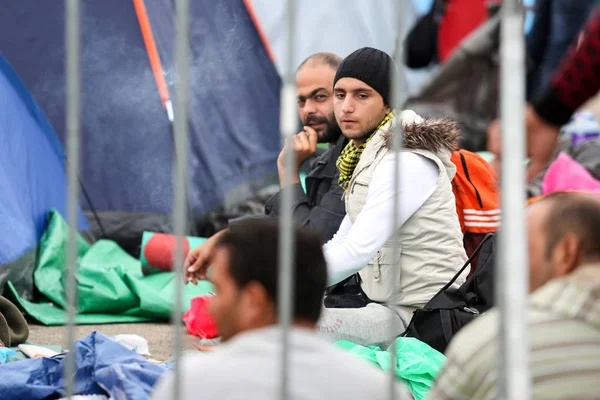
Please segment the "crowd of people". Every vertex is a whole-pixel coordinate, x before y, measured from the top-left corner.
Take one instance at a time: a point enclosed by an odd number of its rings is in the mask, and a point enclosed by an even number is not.
[[[199,354],[183,358],[183,399],[195,398],[200,392],[208,398],[277,398],[282,334],[278,325],[278,256],[279,227],[275,218],[281,213],[281,192],[292,191],[295,240],[293,322],[290,343],[290,394],[293,399],[325,398],[376,399],[387,397],[386,374],[330,345],[339,340],[386,348],[406,329],[415,311],[421,309],[457,273],[467,259],[452,186],[456,168],[450,159],[458,144],[459,124],[444,118],[424,118],[409,110],[399,110],[391,101],[390,79],[395,67],[389,55],[375,48],[360,48],[342,60],[331,53],[316,53],[297,67],[296,82],[299,115],[305,127],[285,145],[278,161],[281,191],[266,203],[264,218],[237,221],[189,253],[184,266],[186,283],[208,278],[214,285],[216,295],[211,307],[224,342],[213,354]],[[562,193],[528,204],[528,236],[531,299],[528,322],[534,398],[592,398],[598,394],[596,380],[600,375],[600,199],[594,194]],[[544,93],[527,104],[526,125],[531,178],[546,165],[556,146],[560,127],[589,98],[600,90],[600,11],[590,21],[578,45],[572,47]],[[494,308],[461,330],[446,351],[447,362],[430,393],[432,399],[495,398],[498,314]],[[334,287],[352,282],[361,289],[362,304],[338,302],[328,308],[323,301]],[[329,143],[329,149],[314,160],[303,191],[299,175],[300,166],[317,152],[317,143]],[[501,163],[500,126],[494,122],[489,129],[489,147]],[[173,375],[166,375],[154,393],[156,399],[169,398],[174,382]],[[396,124],[402,124],[403,144],[401,152],[392,151],[391,136]],[[285,171],[284,156],[289,151],[296,152],[294,172]],[[456,288],[466,280],[466,272],[453,283]],[[397,391],[407,393],[399,383]]]

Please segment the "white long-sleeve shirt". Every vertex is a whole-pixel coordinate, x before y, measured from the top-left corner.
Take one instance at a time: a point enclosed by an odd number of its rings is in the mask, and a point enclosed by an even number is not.
[[[328,267],[328,284],[333,285],[363,269],[393,234],[398,229],[420,208],[436,189],[439,171],[437,166],[434,162],[419,154],[408,152],[402,152],[398,154],[387,154],[377,166],[370,182],[364,207],[353,224],[348,214],[343,220],[338,231],[331,240],[323,246]],[[397,186],[399,191],[398,211],[399,216],[397,226],[393,227],[394,190]],[[398,163],[399,173],[399,184],[395,185],[394,167],[396,163],[396,157],[399,157]]]

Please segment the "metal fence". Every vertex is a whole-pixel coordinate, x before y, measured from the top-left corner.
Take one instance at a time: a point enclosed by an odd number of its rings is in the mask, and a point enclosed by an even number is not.
[[[499,341],[498,393],[501,399],[529,399],[531,394],[528,355],[529,350],[525,324],[528,280],[527,257],[524,216],[525,184],[524,162],[525,158],[524,103],[524,45],[522,8],[517,0],[504,0],[502,11],[503,15],[501,39],[501,103],[502,143],[505,151],[502,166],[501,198],[503,222],[499,237],[500,253],[497,274],[497,303],[500,310]],[[175,163],[173,225],[177,240],[174,265],[183,265],[183,237],[187,230],[186,184],[187,180],[187,134],[188,64],[189,0],[176,0],[176,39],[175,48],[176,86],[174,114]],[[80,121],[81,87],[80,54],[81,50],[80,31],[81,0],[66,0],[67,141],[68,171],[68,222],[71,227],[77,226],[78,176],[80,165]],[[280,399],[288,399],[289,371],[288,335],[291,322],[293,299],[293,262],[295,246],[292,228],[291,191],[285,191],[282,200],[280,255],[279,300],[279,319],[282,327],[281,380]],[[295,134],[296,112],[293,60],[296,0],[288,0],[286,17],[288,49],[287,54],[287,70],[284,75],[281,100],[281,132],[283,140]],[[68,239],[66,292],[68,301],[67,348],[71,349],[75,341],[75,318],[77,299],[77,288],[75,276],[77,259],[76,230],[71,228]],[[175,377],[173,399],[179,399],[182,383],[178,373],[183,334],[181,329],[182,279],[176,276],[176,295],[172,317],[174,341]],[[73,396],[75,360],[69,354],[65,370],[65,390],[67,397]],[[393,77],[393,99],[403,99],[402,80],[400,70]],[[393,149],[398,152],[402,146],[402,125],[397,123],[393,135]],[[398,38],[395,55],[396,67],[401,70],[403,64],[401,42]],[[394,392],[395,372],[394,367],[390,371],[390,399],[395,399],[399,394]],[[290,151],[285,160],[287,174],[291,173],[295,155]],[[399,197],[396,189],[393,226],[397,226]],[[401,0],[396,6],[398,24],[401,23]],[[399,186],[399,172],[396,166],[395,177]],[[395,352],[393,347],[390,355],[393,366]],[[181,268],[175,268],[176,274],[182,274]]]

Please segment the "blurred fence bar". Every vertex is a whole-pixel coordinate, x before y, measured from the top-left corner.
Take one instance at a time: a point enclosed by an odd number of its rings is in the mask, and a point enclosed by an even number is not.
[[[501,171],[501,188],[502,226],[499,233],[499,262],[496,271],[496,300],[500,311],[499,330],[498,399],[531,399],[529,363],[529,346],[526,324],[526,313],[528,301],[528,264],[525,216],[525,170],[524,165],[526,136],[524,120],[525,85],[525,55],[523,25],[523,11],[517,0],[504,0],[502,10],[501,47],[500,108],[503,156]]]
[[[392,219],[391,223],[394,241],[392,249],[392,260],[399,259],[398,241],[400,236],[398,227],[399,213],[399,208],[401,184],[399,159],[399,155],[403,145],[403,129],[401,121],[399,117],[402,110],[400,108],[402,103],[404,88],[403,73],[403,43],[401,34],[402,30],[403,8],[403,0],[396,0],[396,29],[397,35],[395,44],[394,59],[390,75],[392,91],[391,100],[391,108],[396,110],[396,118],[398,118],[392,132],[392,152],[398,156],[395,157],[394,178],[394,195]],[[389,349],[390,361],[390,391],[389,396],[390,400],[395,400],[399,394],[395,391],[396,379],[396,342],[394,341]],[[399,332],[391,332],[391,337],[397,336]],[[391,329],[395,329],[393,320],[390,324]],[[394,305],[388,305],[393,309]],[[396,268],[400,268],[399,264]]]
[[[503,155],[501,174],[501,198],[503,221],[499,236],[499,260],[496,272],[496,296],[500,313],[499,332],[498,397],[502,399],[531,399],[531,378],[529,368],[529,344],[526,325],[526,314],[528,299],[528,263],[525,216],[525,130],[524,117],[525,87],[525,55],[523,25],[523,10],[518,0],[504,0],[502,8],[500,98]],[[70,227],[67,245],[67,278],[65,286],[67,305],[66,348],[72,351],[75,340],[77,297],[76,269],[77,265],[77,226],[79,195],[81,80],[80,60],[81,56],[81,5],[79,0],[66,0],[66,109],[68,185],[67,219]],[[174,117],[175,163],[174,178],[173,233],[177,236],[174,266],[182,266],[184,259],[183,237],[187,234],[188,209],[187,205],[188,161],[187,145],[188,139],[187,106],[189,87],[189,0],[176,0],[175,74],[176,78]],[[294,295],[293,285],[295,249],[292,208],[293,191],[283,191],[280,218],[278,315],[282,336],[280,399],[288,399],[290,365],[289,338],[293,313]],[[284,143],[296,134],[297,127],[295,78],[296,0],[288,0],[286,4],[287,44],[286,64],[281,92],[280,127]],[[181,394],[180,359],[182,344],[182,268],[175,268],[175,296],[172,314],[173,349],[175,376],[173,399],[178,400]],[[394,57],[396,69],[392,73],[392,106],[400,106],[404,93],[402,23],[403,1],[396,0],[397,39]],[[69,399],[74,393],[75,359],[73,351],[68,355],[64,372],[65,394]],[[392,224],[394,228],[398,225],[401,182],[398,157],[396,157],[394,203]],[[403,129],[399,116],[401,109],[397,109],[397,120],[393,130],[392,151],[397,154],[403,149]],[[391,366],[389,399],[396,399],[398,394],[395,390],[396,374],[395,342],[390,349]],[[288,151],[284,160],[286,179],[292,181],[297,157],[293,151]],[[399,259],[398,241],[394,240],[392,259]],[[399,229],[394,229],[394,237],[399,238]]]
[[[76,281],[77,255],[77,238],[79,187],[78,181],[80,161],[80,105],[81,83],[80,58],[81,43],[80,32],[80,0],[66,0],[66,27],[65,31],[66,51],[66,116],[68,169],[67,220],[70,228],[67,240],[67,251],[66,264],[67,277],[65,287],[67,302],[67,331],[65,348],[72,350],[75,340],[75,323],[77,304],[77,285]],[[75,353],[70,351],[67,355],[64,371],[65,397],[69,398],[73,395],[75,370]]]
[[[294,298],[293,282],[295,251],[295,237],[293,233],[293,217],[292,213],[293,195],[292,191],[283,191],[282,196],[282,210],[279,221],[280,233],[278,248],[279,267],[278,298],[279,305],[278,316],[282,331],[282,339],[280,396],[282,400],[288,399],[289,377],[289,334],[292,317]],[[296,102],[294,60],[296,20],[295,16],[296,10],[296,0],[288,0],[286,12],[287,36],[286,69],[284,76],[281,97],[280,121],[281,133],[284,143],[295,135],[297,127]],[[290,182],[293,178],[296,160],[295,152],[289,150],[284,157],[285,173],[285,179]]]
[[[188,123],[187,110],[189,87],[189,0],[175,0],[176,14],[175,63],[175,78],[174,139],[175,151],[174,186],[173,231],[176,237],[174,260],[174,267],[175,296],[172,313],[174,374],[173,399],[177,400],[181,397],[182,380],[180,372],[180,358],[182,346],[182,278],[183,280],[181,267],[184,261],[184,239],[187,234],[188,208],[187,188],[188,182]]]

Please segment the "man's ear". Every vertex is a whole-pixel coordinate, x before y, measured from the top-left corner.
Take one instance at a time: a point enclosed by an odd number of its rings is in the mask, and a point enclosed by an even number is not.
[[[553,256],[553,272],[556,278],[567,275],[573,271],[581,262],[581,242],[577,235],[568,232],[556,245]]]
[[[263,318],[273,310],[273,316],[275,316],[275,312],[273,303],[264,286],[256,281],[250,281],[244,288],[245,294],[245,298],[244,300],[247,312],[252,314],[252,318]]]

